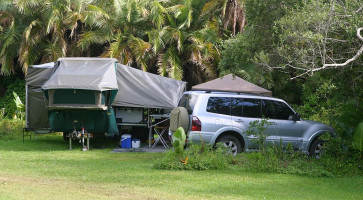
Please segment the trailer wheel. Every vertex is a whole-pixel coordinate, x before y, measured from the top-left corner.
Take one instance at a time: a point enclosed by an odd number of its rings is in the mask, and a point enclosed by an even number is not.
[[[64,141],[67,141],[70,136],[69,137],[69,133],[65,132],[63,132],[63,137]]]

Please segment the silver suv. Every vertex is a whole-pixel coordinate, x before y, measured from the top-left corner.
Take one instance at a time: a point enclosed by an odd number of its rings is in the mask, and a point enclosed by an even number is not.
[[[193,91],[189,91],[184,93],[179,103],[179,107],[184,107],[188,112],[190,120],[189,127],[187,134],[188,140],[198,143],[202,140],[206,143],[214,144],[220,142],[231,148],[233,155],[244,150],[248,151],[259,148],[254,141],[255,136],[249,135],[245,133],[252,121],[261,120],[263,116],[272,124],[268,126],[265,133],[267,134],[266,144],[280,144],[281,141],[284,148],[290,143],[294,149],[299,150],[303,152],[319,158],[321,154],[321,149],[323,141],[318,138],[324,133],[329,132],[334,134],[334,129],[326,124],[308,120],[301,119],[299,114],[294,111],[285,101],[276,98],[247,94],[219,92]]]

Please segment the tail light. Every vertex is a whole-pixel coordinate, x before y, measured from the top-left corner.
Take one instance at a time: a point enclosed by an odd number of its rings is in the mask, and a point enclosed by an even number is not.
[[[192,122],[192,126],[191,130],[194,131],[201,131],[202,124],[198,117],[194,116],[193,115]]]

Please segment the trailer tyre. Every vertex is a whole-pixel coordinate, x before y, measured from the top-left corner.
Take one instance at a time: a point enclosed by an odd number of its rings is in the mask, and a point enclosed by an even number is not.
[[[63,137],[64,141],[67,141],[69,137],[69,133],[65,132],[63,132]]]

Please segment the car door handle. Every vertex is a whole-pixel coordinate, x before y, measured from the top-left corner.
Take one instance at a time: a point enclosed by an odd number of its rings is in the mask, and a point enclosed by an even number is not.
[[[277,125],[277,123],[275,122],[270,122],[270,125]]]
[[[243,123],[243,120],[239,119],[238,120],[234,120],[236,121],[234,122]]]

